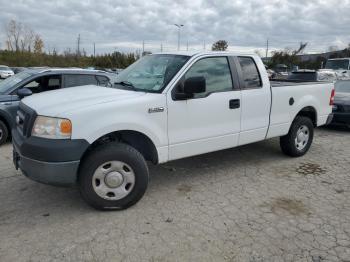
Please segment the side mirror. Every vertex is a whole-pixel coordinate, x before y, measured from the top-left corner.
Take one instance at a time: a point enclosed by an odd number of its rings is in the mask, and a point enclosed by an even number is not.
[[[206,81],[204,77],[192,77],[187,79],[186,79],[183,85],[183,90],[184,91],[175,93],[175,99],[178,100],[184,100],[188,99],[193,98],[193,95],[197,93],[202,93],[206,91]]]
[[[27,88],[22,88],[18,90],[17,93],[17,94],[20,99],[24,99],[22,98],[32,95],[32,91]]]
[[[186,79],[184,85],[184,93],[187,94],[191,94],[202,93],[206,91],[206,81],[204,77],[193,77]]]

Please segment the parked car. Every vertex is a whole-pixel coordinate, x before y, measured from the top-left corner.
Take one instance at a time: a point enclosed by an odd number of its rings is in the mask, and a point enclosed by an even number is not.
[[[9,77],[14,75],[14,73],[8,66],[0,65],[0,79],[5,79]]]
[[[111,86],[110,79],[105,73],[97,71],[63,69],[28,69],[9,78],[1,82],[0,83],[0,145],[6,142],[10,135],[10,131],[14,124],[19,102],[22,96],[27,96],[33,93],[38,93],[57,89],[90,84],[106,86]]]
[[[334,82],[337,80],[337,76],[335,72],[333,71],[328,70],[318,71],[314,70],[310,70],[304,69],[306,70],[300,70],[291,72],[288,76],[286,80],[305,82],[308,81],[323,81]]]
[[[13,74],[17,74],[27,69],[24,67],[11,67],[11,70],[15,73]]]
[[[78,184],[83,198],[92,206],[99,209],[124,209],[136,203],[145,193],[148,183],[149,172],[146,160],[158,164],[178,159],[247,144],[275,137],[281,137],[280,142],[282,152],[293,157],[300,157],[308,151],[313,141],[314,127],[327,124],[331,119],[334,84],[321,82],[305,83],[276,82],[271,84],[261,59],[256,55],[239,55],[223,52],[205,52],[201,53],[164,53],[145,56],[119,74],[114,88],[99,88],[95,86],[87,86],[49,92],[26,98],[21,102],[17,116],[17,125],[13,132],[14,164],[28,177],[39,182],[55,185],[73,185]]]
[[[273,74],[272,75],[272,79],[277,79],[282,80],[287,78],[289,74],[288,69],[288,67],[286,65],[282,64],[278,64],[274,69],[275,73]]]
[[[345,125],[349,127],[350,127],[350,80],[344,80],[342,81],[337,81],[335,85],[336,94],[335,96],[333,108],[333,113],[334,115],[332,123],[334,124],[338,124]]]
[[[276,74],[276,72],[271,69],[266,69],[268,76],[269,79],[272,80]]]

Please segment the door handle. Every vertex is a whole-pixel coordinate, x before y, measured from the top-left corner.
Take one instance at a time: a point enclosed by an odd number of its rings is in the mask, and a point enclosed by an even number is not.
[[[240,108],[240,100],[238,99],[233,99],[229,101],[229,108],[231,109],[235,109]]]

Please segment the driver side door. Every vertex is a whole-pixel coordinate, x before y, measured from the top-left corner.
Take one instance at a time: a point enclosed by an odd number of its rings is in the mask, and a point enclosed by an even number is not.
[[[169,150],[169,160],[172,160],[233,147],[238,145],[240,129],[240,121],[241,111],[240,106],[241,92],[235,84],[232,68],[233,64],[229,58],[225,56],[219,56],[215,57],[205,57],[195,61],[184,75],[182,81],[192,77],[204,77],[206,81],[206,92],[194,95],[194,97],[186,100],[176,100],[172,94],[177,87],[172,92],[168,92],[167,100],[168,102],[168,128]]]

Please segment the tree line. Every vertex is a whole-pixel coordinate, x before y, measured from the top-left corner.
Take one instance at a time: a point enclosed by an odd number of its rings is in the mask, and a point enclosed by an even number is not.
[[[286,49],[282,51],[278,51],[272,52],[271,59],[267,63],[268,67],[275,68],[279,64],[283,64],[287,65],[291,70],[293,66],[297,66],[302,69],[321,69],[322,65],[324,65],[327,60],[327,56],[319,54],[316,58],[306,60],[302,59],[303,52],[307,45],[307,43],[300,43],[299,49],[294,50],[290,49]],[[347,48],[337,51],[334,50],[328,53],[328,58],[339,58],[350,57],[350,43]]]
[[[6,50],[0,50],[0,64],[4,64],[13,67],[31,67],[38,66],[61,67],[91,67],[91,66],[99,68],[124,68],[136,61],[140,57],[140,53],[125,53],[117,52],[102,54],[94,56],[88,56],[84,50],[82,52],[74,51],[68,48],[61,53],[58,53],[56,49],[47,53],[45,51],[45,45],[41,36],[28,26],[14,20],[12,20],[7,24],[5,26],[6,41],[5,42]]]
[[[84,55],[78,56],[73,53],[69,53],[59,54],[56,52],[50,53],[52,54],[42,53],[38,54],[33,52],[24,51],[16,52],[17,51],[2,50],[0,53],[0,64],[7,65],[11,67],[37,67],[41,66],[58,67],[79,67],[83,68],[92,66],[98,68],[124,68],[136,61],[139,57],[139,55],[134,53],[126,53],[114,52],[112,53],[94,56],[88,56]]]

